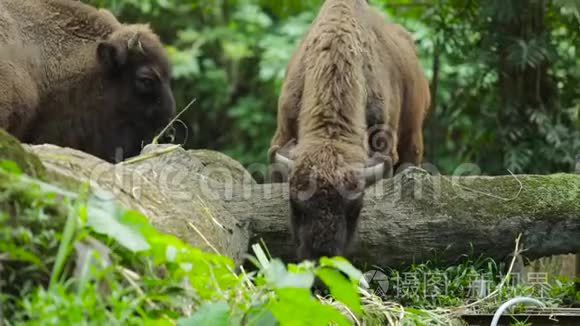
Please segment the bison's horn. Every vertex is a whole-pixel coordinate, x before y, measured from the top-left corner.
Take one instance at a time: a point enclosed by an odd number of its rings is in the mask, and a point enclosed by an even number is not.
[[[370,186],[378,181],[383,178],[384,170],[384,163],[380,163],[371,167],[368,167],[364,168],[363,173],[364,178],[366,186]]]
[[[136,34],[129,38],[128,43],[128,48],[130,49],[134,49],[136,44],[138,40],[137,38],[137,34]]]
[[[275,157],[275,163],[280,163],[284,165],[289,169],[293,169],[292,168],[294,164],[293,160],[290,159],[283,155],[278,152],[276,152]]]
[[[382,155],[378,155],[369,159],[362,173],[365,181],[365,186],[370,186],[377,182],[383,178],[387,177],[391,177],[393,173],[393,167],[391,159]]]
[[[137,34],[134,34],[128,41],[128,49],[131,50],[136,50],[140,52],[144,53],[144,51],[141,43],[139,39]]]

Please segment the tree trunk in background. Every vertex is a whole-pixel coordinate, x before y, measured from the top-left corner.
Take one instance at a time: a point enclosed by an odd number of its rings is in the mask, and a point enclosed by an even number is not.
[[[527,44],[532,40],[536,40],[541,38],[545,41],[549,41],[545,19],[546,4],[544,0],[525,1],[525,5],[521,6],[516,14],[507,20],[498,18],[489,26],[494,26],[493,32],[499,46],[498,51],[500,65],[498,67],[500,93],[504,104],[514,104],[518,106],[529,106],[535,108],[541,108],[549,103],[553,87],[552,82],[547,75],[547,71],[549,62],[544,58],[539,64],[530,65],[525,62],[517,62],[518,58],[510,59],[508,47],[519,46],[516,42],[522,40]]]
[[[510,57],[510,53],[514,53],[514,47],[523,46],[528,47],[532,41],[543,48],[549,43],[550,31],[546,17],[548,2],[544,0],[536,1],[511,1],[511,10],[517,7],[517,13],[502,17],[500,3],[485,2],[482,6],[496,6],[497,10],[489,27],[489,36],[498,49],[497,63],[498,85],[501,103],[503,110],[498,118],[500,138],[504,143],[504,147],[513,148],[519,144],[530,143],[531,138],[542,135],[535,123],[522,124],[521,121],[533,121],[532,114],[541,112],[550,118],[556,116],[558,107],[558,94],[555,82],[548,74],[550,63],[545,55],[532,65],[524,62],[526,58]],[[572,255],[547,257],[532,262],[525,269],[529,271],[549,270],[550,274],[562,273],[573,278],[580,270],[575,272],[573,267],[578,259]],[[518,45],[518,41],[523,41],[526,45]],[[526,51],[520,49],[522,53]],[[518,129],[513,128],[518,125]]]
[[[424,155],[427,161],[435,163],[436,159],[435,155],[437,154],[436,147],[444,141],[445,132],[441,127],[437,118],[438,102],[437,93],[438,95],[440,60],[441,60],[440,51],[440,45],[437,40],[434,44],[434,48],[432,68],[432,78],[430,84],[431,104],[424,123],[425,128],[424,135],[426,145]]]
[[[497,67],[498,83],[501,105],[504,109],[498,118],[502,135],[501,139],[512,147],[540,134],[533,131],[538,127],[533,123],[522,125],[522,121],[532,121],[531,115],[536,112],[542,112],[550,116],[554,115],[558,96],[556,84],[548,74],[549,62],[546,56],[542,54],[531,62],[528,56],[514,57],[512,53],[528,53],[539,46],[545,49],[545,44],[549,44],[549,28],[547,28],[545,16],[547,4],[545,0],[535,1],[515,1],[511,4],[517,8],[517,12],[508,17],[504,17],[500,14],[496,14],[489,26],[491,30],[489,37],[493,38],[498,50]],[[493,6],[501,6],[501,4],[488,2],[484,5]],[[522,129],[530,130],[514,130],[512,126],[517,126]],[[513,50],[518,47],[526,47],[519,50]]]
[[[574,276],[578,278],[579,278],[576,282],[575,284],[576,288],[576,291],[580,292],[580,258],[580,253],[576,253],[575,257],[574,258],[574,272],[575,270]],[[577,155],[576,161],[576,165],[574,168],[574,173],[580,175],[580,158],[579,160]]]

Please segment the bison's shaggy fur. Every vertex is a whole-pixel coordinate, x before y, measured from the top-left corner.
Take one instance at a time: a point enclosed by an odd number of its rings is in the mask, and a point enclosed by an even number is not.
[[[299,259],[314,259],[324,255],[344,255],[354,236],[362,204],[364,189],[380,177],[391,175],[394,163],[421,164],[423,152],[422,124],[430,102],[429,88],[416,54],[413,38],[401,27],[387,22],[363,0],[326,0],[318,15],[289,62],[278,105],[277,129],[271,143],[269,158],[271,163],[283,163],[290,168],[289,180],[291,209],[291,228],[297,241]],[[288,153],[283,155],[281,149],[294,142]],[[272,173],[273,181],[282,181],[278,173]]]
[[[78,1],[64,0],[0,0],[0,126],[23,142],[35,144],[49,143],[78,149],[112,162],[118,152],[125,157],[139,154],[142,142],[150,140],[159,129],[169,122],[175,111],[175,104],[170,85],[170,66],[160,40],[147,25],[136,24],[130,25],[122,24],[108,11],[95,8]]]

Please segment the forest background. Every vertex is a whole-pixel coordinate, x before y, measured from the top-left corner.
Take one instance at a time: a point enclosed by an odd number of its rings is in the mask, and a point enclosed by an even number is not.
[[[405,271],[389,269],[389,278],[405,275],[445,275],[445,288],[438,288],[422,277],[416,291],[388,294],[385,302],[367,294],[361,299],[356,285],[361,273],[342,260],[325,260],[321,267],[307,267],[308,273],[294,273],[297,269],[278,260],[268,261],[265,253],[252,248],[261,272],[243,278],[233,272],[230,258],[204,252],[150,226],[146,217],[134,211],[120,209],[110,201],[88,196],[84,187],[76,194],[47,183],[36,170],[38,164],[24,164],[24,175],[13,161],[0,161],[0,324],[10,325],[40,320],[55,324],[81,325],[89,316],[94,325],[117,324],[196,325],[254,318],[261,325],[272,325],[279,321],[328,324],[328,320],[345,320],[340,311],[363,311],[366,324],[385,324],[385,320],[426,325],[444,325],[467,305],[477,312],[493,312],[502,303],[515,296],[538,296],[534,283],[503,287],[505,278],[495,278],[487,283],[494,296],[472,302],[473,275],[497,275],[506,270],[505,263],[482,257],[469,257],[458,265],[439,267],[435,261],[410,267]],[[461,163],[475,163],[483,174],[570,172],[580,148],[580,0],[370,0],[386,17],[413,32],[422,65],[429,79],[434,101],[425,127],[426,159],[443,173],[452,173]],[[266,162],[266,152],[275,127],[277,99],[288,59],[323,0],[88,0],[92,5],[109,8],[122,22],[149,22],[165,43],[173,65],[173,86],[179,111],[195,100],[178,125],[174,141],[188,148],[203,148],[221,151],[247,165]],[[551,306],[568,307],[580,301],[575,283],[552,272],[544,301]],[[315,274],[329,280],[332,295],[342,303],[314,300],[309,288]],[[352,277],[349,281],[328,267],[340,267]],[[433,297],[424,295],[426,288],[445,291]],[[96,251],[100,260],[86,259]],[[145,243],[149,249],[136,252]],[[212,215],[202,204],[204,214]]]
[[[461,163],[476,163],[482,174],[541,173],[571,172],[580,145],[580,0],[434,0],[428,1],[392,0],[370,0],[371,4],[380,10],[386,18],[407,28],[414,36],[422,65],[429,79],[434,99],[425,127],[425,161],[435,165],[441,173],[451,173]],[[89,0],[91,4],[110,9],[123,22],[149,22],[165,43],[173,65],[173,85],[179,111],[195,98],[195,103],[182,117],[183,124],[176,124],[174,142],[183,144],[188,148],[206,148],[224,152],[246,165],[266,162],[266,152],[275,128],[277,101],[287,62],[298,41],[317,13],[322,0],[208,0],[196,1],[146,0]]]

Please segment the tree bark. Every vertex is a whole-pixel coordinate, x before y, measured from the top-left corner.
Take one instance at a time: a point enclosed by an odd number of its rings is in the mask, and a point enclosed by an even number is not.
[[[410,169],[390,180],[385,180],[367,191],[356,245],[350,259],[360,267],[373,265],[394,267],[434,260],[443,263],[452,263],[467,254],[482,255],[497,259],[504,259],[513,252],[515,240],[521,232],[525,257],[532,259],[552,255],[574,253],[580,249],[580,177],[571,174],[503,176],[497,177],[461,177],[431,176],[424,170]],[[224,197],[226,209],[235,213],[238,221],[250,221],[251,243],[263,238],[271,254],[290,260],[293,255],[293,247],[287,225],[288,207],[287,188],[285,184],[251,186],[251,191],[233,191],[236,195],[230,198]]]
[[[521,233],[526,256],[530,258],[580,252],[580,175],[569,174],[486,177],[459,177],[433,176],[421,169],[409,169],[391,179],[382,181],[367,190],[357,241],[350,259],[363,270],[373,265],[395,267],[434,259],[442,263],[452,263],[466,254],[483,255],[502,260],[512,252],[515,238]],[[43,179],[75,191],[81,182],[88,181],[94,193],[105,190],[101,195],[145,214],[160,231],[170,233],[195,246],[229,256],[238,264],[242,263],[250,245],[263,238],[271,255],[292,261],[294,249],[288,226],[288,189],[286,184],[256,184],[249,173],[237,162],[220,153],[203,150],[194,151],[165,145],[148,146],[139,158],[113,165],[79,151],[50,145],[24,146],[26,153],[18,144],[7,147],[6,135],[0,134],[0,159],[12,157],[10,152],[19,152],[18,161],[26,166],[27,162],[42,162],[42,173]]]
[[[142,152],[143,157],[133,161],[127,161],[114,165],[77,150],[50,145],[27,145],[27,149],[41,160],[48,174],[48,181],[63,186],[72,191],[78,190],[81,183],[88,182],[93,193],[103,200],[110,200],[146,215],[154,226],[160,231],[174,235],[194,246],[231,257],[236,263],[241,263],[248,247],[249,234],[246,222],[236,220],[234,214],[226,210],[222,203],[208,201],[204,196],[205,190],[196,187],[209,187],[209,184],[236,183],[244,182],[253,183],[252,179],[239,163],[220,153],[204,150],[188,151],[170,146],[148,146]],[[222,180],[223,171],[228,171],[226,180]]]

